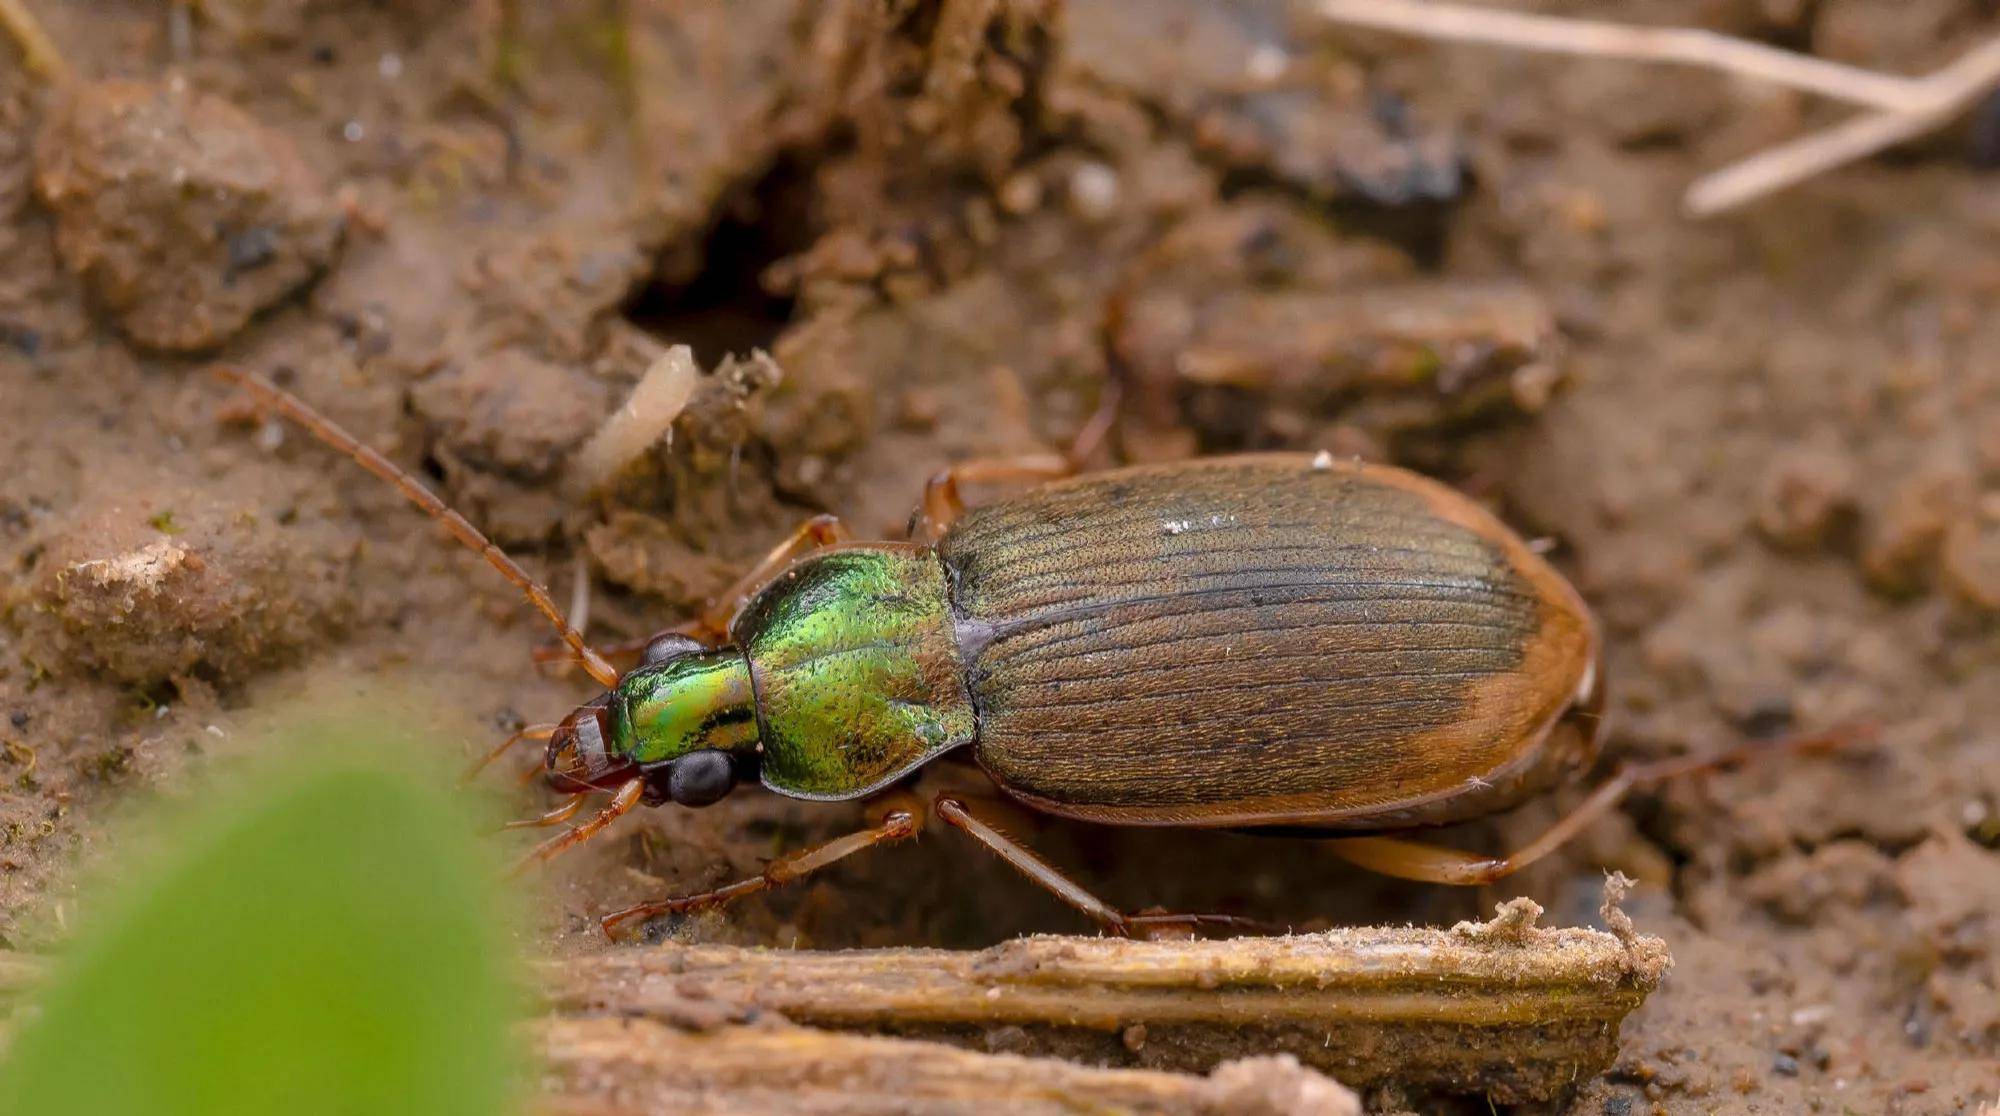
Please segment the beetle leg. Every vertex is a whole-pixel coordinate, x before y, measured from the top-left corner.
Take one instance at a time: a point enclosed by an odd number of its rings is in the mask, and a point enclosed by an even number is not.
[[[636,806],[641,801],[646,781],[641,778],[631,780],[619,787],[609,804],[597,814],[574,827],[549,839],[525,855],[514,867],[516,874],[537,862],[546,861],[574,846],[587,841]]]
[[[665,635],[684,635],[709,645],[725,641],[730,622],[747,598],[793,561],[802,556],[849,539],[849,533],[837,516],[822,514],[806,519],[794,532],[717,597],[706,603],[697,617],[644,638],[630,639],[596,648],[603,657],[622,661],[636,658],[653,641]],[[566,646],[551,643],[537,646],[532,655],[537,663],[575,661]]]
[[[1475,886],[1503,879],[1555,851],[1620,802],[1631,790],[1677,778],[1733,766],[1754,754],[1777,748],[1788,750],[1817,750],[1837,746],[1851,733],[1839,731],[1827,734],[1748,743],[1714,755],[1681,757],[1652,763],[1626,766],[1527,845],[1505,856],[1492,857],[1395,837],[1362,837],[1337,839],[1327,842],[1332,852],[1346,860],[1380,874],[1422,882]]]
[[[966,510],[960,490],[961,483],[982,483],[1057,479],[1077,472],[1076,463],[1067,456],[1045,453],[965,461],[937,473],[927,482],[921,505],[912,523],[911,537],[934,545]]]
[[[1080,472],[1114,426],[1122,398],[1122,388],[1115,380],[1106,386],[1095,411],[1078,431],[1067,450],[1061,455],[1046,453],[971,460],[941,471],[928,480],[921,504],[912,518],[911,537],[934,545],[965,510],[960,484],[1023,480],[1053,480]]]
[[[708,603],[692,624],[700,626],[692,631],[687,624],[671,630],[703,639],[705,643],[718,642],[725,638],[730,624],[744,603],[769,580],[797,559],[824,548],[849,540],[850,535],[840,518],[830,514],[820,514],[805,520],[785,539],[720,595]]]
[[[1149,912],[1127,915],[1090,893],[1040,856],[972,813],[961,799],[940,796],[932,805],[940,819],[964,832],[1051,893],[1098,924],[1102,931],[1122,937],[1150,937],[1161,931],[1171,929],[1191,930],[1200,926],[1225,926],[1264,932],[1275,928],[1249,920],[1231,916]]]
[[[615,936],[620,927],[630,922],[723,905],[741,898],[784,885],[829,866],[845,858],[878,845],[914,837],[922,828],[921,809],[914,803],[897,803],[873,826],[773,860],[758,875],[713,890],[638,904],[603,916],[599,922],[607,936]]]

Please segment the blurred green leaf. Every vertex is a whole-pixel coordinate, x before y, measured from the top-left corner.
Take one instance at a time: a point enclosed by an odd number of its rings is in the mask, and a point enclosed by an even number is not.
[[[449,779],[424,779],[391,763],[358,760],[381,733],[321,730],[287,742],[282,751],[306,760],[255,772],[237,791],[214,792],[179,820],[146,830],[151,855],[121,856],[118,892],[98,908],[93,931],[67,955],[0,1069],[0,1113],[184,1116],[422,1113],[490,1116],[506,1111],[522,1077],[510,1036],[520,1003],[505,960],[510,956],[490,851],[479,846],[477,823]]]

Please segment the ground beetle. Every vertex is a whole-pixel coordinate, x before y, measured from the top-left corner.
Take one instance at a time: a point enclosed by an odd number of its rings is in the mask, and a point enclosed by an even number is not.
[[[700,894],[652,902],[606,916],[604,925],[714,905],[796,879],[873,845],[914,837],[929,815],[965,832],[1114,934],[1239,921],[1216,915],[1121,914],[981,817],[981,795],[960,789],[920,798],[913,776],[943,756],[971,757],[1003,794],[1037,811],[1103,824],[1244,829],[1319,836],[1334,854],[1387,875],[1461,885],[1495,881],[1555,849],[1635,785],[1733,760],[1737,754],[1626,767],[1538,839],[1508,857],[1483,857],[1384,834],[1498,813],[1589,766],[1596,754],[1601,696],[1598,628],[1580,596],[1543,558],[1495,517],[1453,489],[1400,469],[1306,454],[1254,454],[1070,475],[1081,453],[965,463],[931,479],[907,542],[852,543],[832,516],[812,518],[698,619],[647,641],[638,667],[622,675],[565,622],[544,589],[427,489],[291,395],[246,371],[217,370],[395,486],[518,585],[606,692],[556,724],[531,726],[506,741],[546,740],[546,779],[571,798],[531,826],[566,823],[592,793],[610,793],[607,807],[529,854],[539,861],[590,838],[639,803],[709,806],[745,781],[810,801],[871,800],[869,828],[773,861],[760,876]],[[1040,479],[1039,487],[966,511],[959,483]]]

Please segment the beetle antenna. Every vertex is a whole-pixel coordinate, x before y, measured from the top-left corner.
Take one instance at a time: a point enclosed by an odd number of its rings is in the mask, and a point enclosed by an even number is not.
[[[608,689],[616,687],[621,676],[611,664],[586,644],[580,633],[567,622],[545,589],[538,584],[498,546],[418,480],[303,401],[252,372],[231,365],[211,365],[212,373],[249,391],[262,405],[277,411],[326,444],[346,454],[367,471],[392,485],[409,501],[445,527],[459,542],[477,553],[514,585],[556,630],[594,680]]]

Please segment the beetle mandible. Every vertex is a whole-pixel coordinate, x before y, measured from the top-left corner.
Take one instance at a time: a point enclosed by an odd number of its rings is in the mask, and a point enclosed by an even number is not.
[[[952,791],[926,802],[911,792],[912,775],[943,756],[968,753],[1003,794],[1033,810],[1101,824],[1249,829],[1320,836],[1335,855],[1389,876],[1462,885],[1494,881],[1549,853],[1639,785],[1734,760],[1737,754],[1626,767],[1534,841],[1508,856],[1482,856],[1413,841],[1402,832],[1496,814],[1586,769],[1596,756],[1602,696],[1599,629],[1576,589],[1499,519],[1453,489],[1404,470],[1303,453],[1227,456],[1074,475],[1083,453],[964,463],[931,478],[907,542],[852,542],[833,516],[811,518],[699,618],[647,641],[639,666],[622,674],[570,627],[542,587],[425,487],[292,395],[241,369],[216,371],[395,486],[518,586],[606,691],[557,723],[523,728],[487,758],[522,740],[546,741],[546,780],[571,798],[532,825],[566,823],[592,794],[612,796],[601,811],[537,847],[523,863],[544,860],[593,836],[638,804],[706,807],[744,783],[810,801],[871,800],[868,828],[775,860],[758,877],[605,915],[603,926],[718,904],[794,880],[859,851],[914,836],[932,816],[983,844],[1110,932],[1124,934],[1243,920],[1192,914],[1126,914],[1106,904],[983,818],[977,797]],[[967,511],[959,483],[1039,479],[1038,487]],[[1109,423],[1103,412],[1079,442]]]

